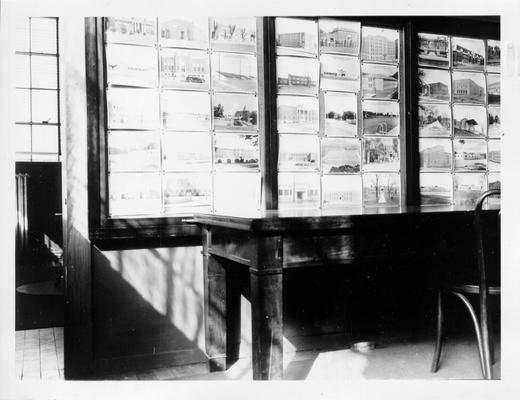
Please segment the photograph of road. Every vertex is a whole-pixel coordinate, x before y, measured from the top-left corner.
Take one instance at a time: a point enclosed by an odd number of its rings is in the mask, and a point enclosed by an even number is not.
[[[422,33],[418,33],[419,47],[418,51],[419,55],[419,65],[439,67],[443,67],[445,68],[449,67],[450,61],[450,50],[449,37],[444,35]]]
[[[321,118],[324,124],[324,134],[327,136],[343,136],[354,137],[358,135],[357,126],[357,97],[355,94],[345,93],[336,93],[331,92],[323,94],[323,105],[322,109],[324,114]]]
[[[451,136],[451,107],[446,104],[428,104],[420,102],[419,105],[419,136]]]
[[[442,205],[451,204],[453,200],[452,187],[453,186],[451,173],[420,173],[419,177],[420,185],[420,189],[421,205]]]
[[[362,64],[362,92],[363,98],[367,99],[372,98],[377,99],[399,99],[399,88],[398,90],[399,81],[398,66],[373,64]]]
[[[399,104],[395,102],[375,101],[363,101],[362,104],[363,114],[362,119],[363,135],[385,135],[390,136],[399,135],[400,131],[399,110]]]
[[[213,128],[216,130],[225,130],[256,131],[258,126],[258,104],[256,96],[245,94],[213,94]]]
[[[454,141],[453,145],[454,149],[455,166],[455,170],[469,170],[473,171],[478,170],[486,170],[486,162],[487,156],[486,141],[478,139],[459,139]]]
[[[214,91],[248,92],[257,92],[257,62],[255,56],[246,54],[216,52],[211,55],[212,84]]]

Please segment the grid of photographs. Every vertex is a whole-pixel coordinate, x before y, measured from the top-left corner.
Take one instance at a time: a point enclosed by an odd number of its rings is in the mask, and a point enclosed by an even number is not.
[[[260,207],[258,110],[257,90],[256,17],[127,18],[111,17],[105,19],[105,41],[109,181],[109,212],[112,217],[151,215],[184,215],[199,211],[216,210],[216,193],[224,193],[230,207],[246,204],[255,210]]]
[[[500,42],[496,41],[425,33],[419,33],[419,47],[418,51],[419,65],[418,77],[419,81],[419,128],[420,184],[421,205],[453,205],[464,208],[472,208],[481,192],[487,189],[500,187],[500,138],[502,134],[500,110]]]
[[[367,26],[361,26],[360,22],[330,18],[304,19],[283,17],[275,20],[277,83],[277,128],[279,136],[278,178],[279,209],[295,208],[369,207],[399,206],[401,201],[400,176],[401,153],[400,144],[400,56],[399,30]]]

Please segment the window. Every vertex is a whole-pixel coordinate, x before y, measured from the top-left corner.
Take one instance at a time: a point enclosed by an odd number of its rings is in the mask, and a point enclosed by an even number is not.
[[[60,133],[58,47],[58,18],[24,18],[17,21],[16,56],[16,123],[16,160],[21,161],[59,161],[60,151]]]

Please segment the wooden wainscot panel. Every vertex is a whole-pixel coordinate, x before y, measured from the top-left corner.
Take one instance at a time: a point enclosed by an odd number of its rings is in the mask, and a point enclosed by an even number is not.
[[[208,247],[208,252],[214,255],[224,257],[241,264],[248,265],[246,266],[256,265],[258,252],[258,244],[253,238],[251,234],[242,231],[238,231],[230,229],[217,227],[207,227],[210,231]]]

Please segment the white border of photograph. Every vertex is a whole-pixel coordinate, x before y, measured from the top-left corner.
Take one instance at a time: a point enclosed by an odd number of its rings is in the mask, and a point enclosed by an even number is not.
[[[237,53],[214,52],[211,56],[211,63],[212,85],[213,90],[223,92],[244,92],[257,93],[257,59],[254,55]],[[221,71],[223,65],[225,70]]]
[[[451,173],[439,173],[436,172],[432,173],[419,173],[420,201],[422,206],[449,205],[453,203],[453,179]]]
[[[325,54],[320,57],[321,68],[320,69],[320,89],[326,91],[341,91],[354,92],[356,93],[360,91],[360,63],[357,57],[338,55]]]
[[[397,64],[399,61],[400,53],[400,34],[399,30],[393,29],[370,26],[362,26],[361,37],[362,37],[361,46],[361,57],[362,61],[379,62]],[[396,41],[395,56],[396,57],[390,56],[390,53],[385,53],[375,56],[366,51],[366,47],[368,44],[366,40],[369,37],[384,37],[387,43],[375,46],[377,48],[386,48],[391,46],[390,42]]]
[[[323,174],[359,174],[361,170],[361,141],[356,138],[352,139],[336,138],[323,138],[321,141],[321,169]]]
[[[322,175],[322,208],[348,207],[361,207],[362,203],[362,180],[360,175]]]
[[[165,48],[172,47],[202,49],[209,49],[208,17],[203,17],[191,16],[187,18],[182,17],[178,18],[163,18],[159,17],[159,37],[160,45]],[[182,32],[182,35],[190,36],[194,39],[177,39],[165,38],[163,35],[166,26],[173,21],[179,25],[184,22],[185,29],[181,30],[177,29],[177,31]],[[190,28],[194,28],[198,31],[189,31]]]
[[[312,209],[316,209],[320,207],[320,177],[319,173],[315,173],[283,172],[278,173],[278,201],[280,210],[293,209],[300,209],[305,208]],[[292,197],[292,200],[284,200],[285,195],[280,195],[280,191],[288,191],[288,196]],[[301,196],[301,201],[297,198]]]
[[[444,170],[451,171],[452,167],[452,157],[453,153],[452,146],[452,139],[436,138],[419,138],[419,153],[420,171],[429,171]],[[426,157],[425,151],[428,151],[428,157]]]
[[[275,32],[276,54],[279,55],[294,55],[310,57],[317,57],[318,53],[318,31],[317,22],[313,20],[308,20],[295,18],[277,17],[275,19]],[[295,35],[302,34],[304,35],[304,47],[288,46],[279,45],[280,41],[279,35],[289,35],[291,34]],[[298,44],[298,38],[295,37],[292,41]],[[288,41],[290,39],[286,36]],[[299,41],[301,44],[301,37]]]
[[[279,134],[279,146],[278,169],[280,171],[315,171],[319,169],[320,163],[320,144],[318,136],[291,134]]]
[[[256,17],[222,16],[210,17],[210,41],[211,49],[215,51],[224,51],[244,53],[256,53],[257,30],[256,29]]]
[[[350,55],[359,56],[360,49],[361,27],[361,23],[357,21],[348,21],[330,18],[319,18],[318,23],[319,32],[318,36],[320,52],[323,53],[349,54]],[[331,38],[334,40],[327,40],[327,38],[322,38],[322,36],[327,34],[331,35],[333,31],[340,32],[352,32],[355,36],[357,33],[357,37],[348,38],[348,34],[345,34],[345,38],[343,40],[344,45],[337,45],[339,39]],[[335,46],[325,46],[323,42],[335,43]],[[349,41],[356,45],[346,47]]]
[[[259,171],[259,134],[253,134],[217,133],[214,136],[214,166],[216,170],[245,171]]]
[[[430,136],[443,137],[450,137],[452,133],[452,109],[449,104],[435,103],[425,103],[419,102],[419,108],[418,119],[419,137],[426,137]],[[421,125],[421,121],[427,118],[426,114],[427,112],[433,116],[430,123]],[[444,126],[447,122],[448,127]]]
[[[293,57],[285,57],[281,56],[276,58],[277,88],[278,94],[310,95],[317,96],[320,73],[320,64],[317,59]]]
[[[200,132],[191,132],[187,133],[181,132],[165,132],[162,139],[163,149],[163,169],[166,171],[210,171],[212,167],[212,139],[210,133]]]
[[[300,96],[280,95],[277,98],[277,131],[280,133],[302,133],[317,134],[319,130],[319,102],[317,98]],[[309,116],[300,121],[298,118],[290,120],[289,118],[283,119],[279,118],[282,116],[290,116],[295,113],[300,115],[298,106]],[[287,112],[283,115],[280,107],[288,107]]]
[[[418,49],[418,62],[420,66],[427,66],[439,68],[449,68],[450,64],[451,56],[450,37],[447,35],[440,34],[422,33],[418,33],[419,48]],[[443,51],[439,51],[434,45],[434,48],[426,47],[421,45],[421,41],[424,37],[425,40],[433,40],[437,39],[442,38],[446,39],[446,56],[439,55],[437,54],[442,54]],[[423,53],[420,49],[424,49]]]
[[[358,102],[357,95],[352,93],[343,93],[329,92],[322,94],[321,99],[320,109],[322,113],[320,120],[322,125],[321,129],[324,135],[330,137],[358,137]],[[330,116],[333,118],[326,118]]]

